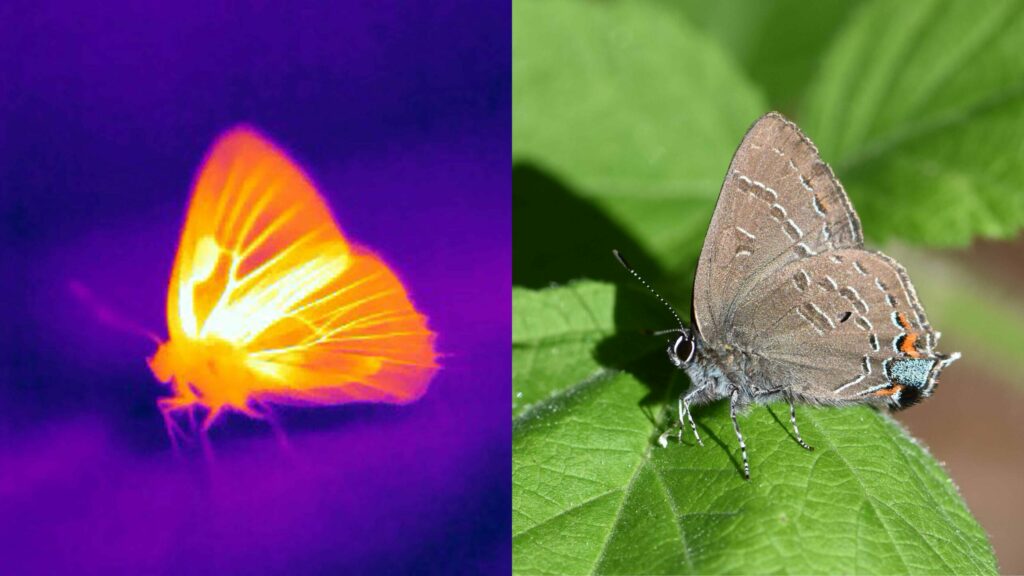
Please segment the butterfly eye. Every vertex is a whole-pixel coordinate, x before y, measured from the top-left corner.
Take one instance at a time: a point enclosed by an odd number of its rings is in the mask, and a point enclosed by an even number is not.
[[[695,346],[692,340],[687,335],[683,334],[678,337],[672,346],[671,353],[675,362],[679,365],[683,365],[688,363],[692,360],[695,350]]]

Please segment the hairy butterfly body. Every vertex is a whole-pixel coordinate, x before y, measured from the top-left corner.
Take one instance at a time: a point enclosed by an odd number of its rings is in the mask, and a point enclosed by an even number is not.
[[[747,133],[731,161],[698,262],[693,293],[691,327],[680,325],[676,339],[669,344],[668,355],[675,366],[686,371],[694,386],[679,399],[680,435],[686,420],[700,442],[689,408],[729,397],[733,426],[741,447],[745,476],[749,479],[749,462],[736,414],[751,404],[787,400],[797,441],[808,450],[796,427],[794,403],[838,406],[865,403],[897,409],[908,407],[932,394],[942,369],[960,356],[956,353],[945,355],[934,350],[940,336],[929,324],[906,271],[890,257],[864,248],[860,221],[840,183],[799,128],[776,112],[760,118]]]

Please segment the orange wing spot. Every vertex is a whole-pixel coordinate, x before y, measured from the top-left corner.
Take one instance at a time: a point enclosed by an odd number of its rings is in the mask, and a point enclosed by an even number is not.
[[[903,385],[896,384],[891,387],[874,392],[873,395],[880,397],[889,397],[897,393],[903,389]]]
[[[915,345],[920,335],[916,333],[907,333],[900,341],[899,350],[913,358],[920,358],[921,354],[916,349]]]
[[[897,321],[901,327],[908,331],[910,331],[912,328],[910,324],[903,313],[898,312],[896,316]]]
[[[896,321],[906,332],[900,339],[898,343],[898,349],[912,358],[920,358],[921,354],[916,349],[916,343],[921,335],[912,331],[912,327],[905,315],[901,312],[896,312]]]

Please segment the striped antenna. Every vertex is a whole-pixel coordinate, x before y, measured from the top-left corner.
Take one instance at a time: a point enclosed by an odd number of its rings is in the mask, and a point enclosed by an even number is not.
[[[679,325],[681,330],[685,333],[686,328],[681,319],[671,305],[629,264],[618,250],[614,249],[612,252],[615,257],[624,268],[641,283],[668,309]]]

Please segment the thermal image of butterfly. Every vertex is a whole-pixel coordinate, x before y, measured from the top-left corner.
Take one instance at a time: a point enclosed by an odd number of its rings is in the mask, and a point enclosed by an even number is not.
[[[193,420],[196,408],[205,411],[200,430],[204,435],[220,414],[231,410],[256,418],[267,417],[271,404],[334,405],[352,402],[409,403],[423,395],[437,367],[433,334],[424,315],[417,311],[401,281],[380,257],[348,241],[310,180],[288,156],[250,127],[236,127],[222,134],[213,145],[195,181],[168,288],[166,310],[169,337],[147,361],[156,379],[170,386],[171,395],[158,400],[171,439],[175,442],[175,414],[184,411]]]

